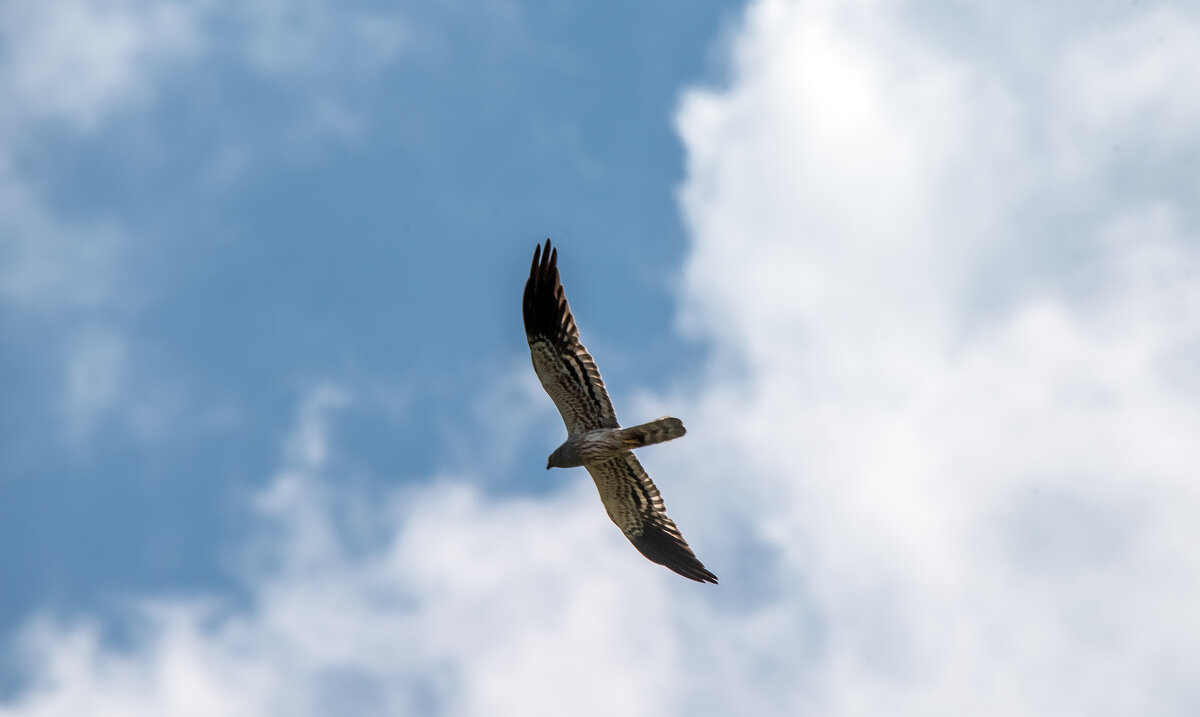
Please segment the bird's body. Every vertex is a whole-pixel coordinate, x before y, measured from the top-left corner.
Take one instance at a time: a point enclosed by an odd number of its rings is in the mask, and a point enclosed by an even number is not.
[[[575,322],[564,294],[556,264],[557,253],[547,240],[545,247],[536,247],[523,298],[523,316],[533,364],[541,383],[561,413],[568,432],[567,440],[548,457],[547,468],[584,466],[594,480],[609,517],[645,557],[695,581],[717,583],[717,578],[698,561],[672,520],[667,516],[661,495],[631,450],[682,436],[687,432],[679,418],[667,417],[629,428],[621,428],[594,360],[580,342]]]
[[[570,435],[564,443],[549,456],[547,468],[556,467],[562,468],[584,466],[590,463],[597,463],[621,456],[632,449],[676,438],[685,434],[686,430],[679,418],[665,417],[648,423],[629,428],[601,428]]]

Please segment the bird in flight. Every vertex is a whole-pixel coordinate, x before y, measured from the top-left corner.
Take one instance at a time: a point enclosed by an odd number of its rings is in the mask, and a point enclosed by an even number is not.
[[[557,266],[557,252],[548,241],[535,249],[530,274],[523,293],[523,318],[533,364],[540,381],[561,414],[568,433],[567,440],[548,457],[547,468],[585,467],[595,482],[608,516],[646,558],[692,580],[717,584],[717,577],[702,565],[667,514],[660,493],[631,450],[680,437],[687,432],[679,418],[667,417],[629,428],[621,428],[595,362],[580,341],[576,324],[563,290]]]

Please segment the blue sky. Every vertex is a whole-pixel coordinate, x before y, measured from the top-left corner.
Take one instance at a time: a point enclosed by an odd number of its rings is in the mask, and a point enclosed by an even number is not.
[[[222,583],[224,553],[245,536],[244,492],[257,488],[276,459],[278,440],[307,385],[324,381],[363,383],[379,404],[347,419],[345,430],[370,481],[416,480],[450,460],[445,443],[476,393],[522,358],[524,350],[517,303],[533,244],[551,234],[596,273],[576,280],[598,297],[607,281],[622,286],[596,307],[630,317],[606,340],[641,343],[656,367],[681,350],[696,364],[700,353],[671,335],[670,277],[685,247],[672,190],[682,175],[681,148],[670,123],[680,86],[704,74],[709,44],[729,6],[675,3],[623,11],[509,6],[434,9],[260,3],[242,8],[209,4],[164,6],[185,17],[190,44],[109,49],[100,42],[83,52],[126,54],[120,88],[85,89],[62,110],[11,110],[22,140],[5,148],[11,181],[30,191],[61,237],[51,256],[42,238],[19,225],[6,228],[11,285],[21,285],[18,272],[61,271],[62,277],[6,309],[4,500],[7,563],[23,576],[5,596],[4,627],[10,631],[39,604],[94,609],[107,593]],[[54,38],[54,24],[130,23],[134,32],[155,33],[153,5],[81,3],[56,11],[18,4],[5,17],[10,54],[69,51],[19,39],[26,31]],[[73,365],[96,396],[63,405]],[[498,488],[527,490],[515,465],[492,482]],[[657,368],[652,376],[624,371],[632,386],[657,383],[670,373]],[[11,93],[21,91],[21,60],[9,56]],[[98,285],[76,299],[61,296],[88,281]],[[23,91],[70,95],[70,85]]]
[[[1200,465],[1200,93],[1200,15],[1191,3],[702,2],[440,4],[13,0],[0,7],[0,549],[0,715],[113,714],[1194,714],[1200,562],[1195,475]],[[552,236],[579,326],[626,422],[676,414],[690,435],[642,454],[677,523],[721,586],[696,586],[642,559],[607,520],[585,473],[542,469],[563,428],[531,372],[517,305],[534,244]]]

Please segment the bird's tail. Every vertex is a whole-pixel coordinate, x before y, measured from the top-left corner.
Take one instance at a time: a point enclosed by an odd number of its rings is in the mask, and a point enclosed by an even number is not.
[[[663,442],[683,436],[687,431],[679,419],[672,417],[663,417],[650,422],[620,430],[620,436],[627,449],[631,449]]]

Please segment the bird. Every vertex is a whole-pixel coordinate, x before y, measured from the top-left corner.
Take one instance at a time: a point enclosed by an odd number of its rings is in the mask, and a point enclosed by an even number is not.
[[[547,469],[583,466],[592,477],[608,516],[642,555],[684,577],[703,583],[717,583],[717,577],[699,561],[671,518],[667,515],[661,494],[631,450],[684,436],[686,429],[678,418],[667,416],[637,426],[621,428],[596,363],[581,342],[575,320],[567,301],[557,266],[557,250],[547,238],[545,245],[536,247],[523,295],[523,318],[533,366],[541,384],[562,416],[569,437],[547,457]]]

